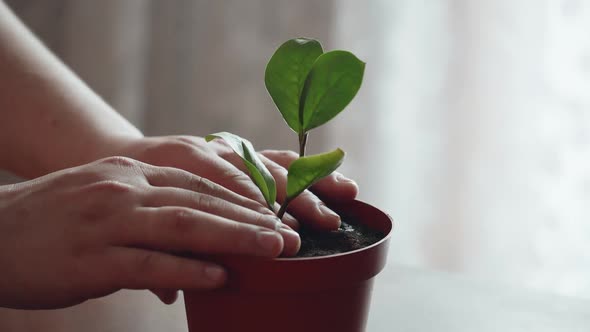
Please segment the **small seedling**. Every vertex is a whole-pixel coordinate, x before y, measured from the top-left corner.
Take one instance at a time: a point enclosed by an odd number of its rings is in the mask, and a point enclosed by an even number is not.
[[[298,136],[300,157],[289,166],[285,199],[277,213],[278,218],[282,218],[289,203],[301,193],[322,178],[329,175],[340,166],[344,157],[344,152],[340,149],[316,155],[305,156],[306,147],[310,130],[322,125],[338,115],[352,100],[361,86],[365,64],[350,52],[339,50],[324,53],[320,44],[317,40],[305,38],[295,38],[287,41],[277,49],[267,65],[265,73],[265,85],[270,95],[287,124]],[[244,162],[254,183],[258,186],[269,208],[274,211],[277,193],[275,180],[259,158],[251,143],[247,140],[226,131],[206,136],[207,142],[217,138],[223,139]]]

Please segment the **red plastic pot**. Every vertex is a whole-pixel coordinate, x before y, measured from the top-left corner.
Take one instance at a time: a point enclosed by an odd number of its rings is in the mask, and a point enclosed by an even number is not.
[[[296,332],[356,332],[363,331],[366,324],[374,276],[382,270],[385,264],[389,241],[393,225],[392,220],[388,215],[374,207],[359,201],[354,201],[342,204],[330,205],[335,211],[354,216],[357,221],[385,234],[384,238],[373,245],[357,250],[341,254],[320,257],[267,259],[241,256],[228,256],[215,259],[227,268],[229,277],[227,285],[223,289],[212,291],[185,291],[184,296],[188,323],[190,332],[264,332],[269,331]]]

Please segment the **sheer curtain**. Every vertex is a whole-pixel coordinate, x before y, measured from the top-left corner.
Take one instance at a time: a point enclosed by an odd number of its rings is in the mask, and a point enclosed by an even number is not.
[[[335,37],[339,44],[351,46],[367,60],[368,78],[360,99],[353,108],[359,111],[339,118],[344,131],[332,130],[331,137],[335,143],[350,140],[351,157],[345,166],[361,183],[366,198],[389,210],[398,222],[390,259],[395,261],[458,272],[568,295],[590,297],[590,79],[590,5],[583,1],[423,1],[371,1],[372,7],[353,1],[339,2]]]
[[[262,76],[267,59],[283,40],[302,35],[321,39],[326,49],[349,48],[367,62],[366,78],[358,98],[334,122],[311,134],[312,153],[339,146],[349,152],[342,170],[359,181],[362,197],[389,212],[397,220],[390,256],[391,262],[449,271],[567,295],[590,297],[590,38],[590,4],[577,0],[470,1],[466,0],[428,1],[397,0],[347,1],[145,1],[139,0],[55,1],[7,0],[42,39],[113,105],[148,134],[186,133],[200,135],[226,129],[250,138],[258,148],[296,148],[294,135],[286,130],[264,89]],[[165,318],[183,314],[181,305],[164,310],[148,294],[124,293],[86,305],[101,308],[101,315],[85,318],[118,317],[116,309],[128,306],[135,323],[124,330],[171,327],[142,313],[142,309]],[[84,309],[77,308],[44,315],[63,330],[74,325]]]

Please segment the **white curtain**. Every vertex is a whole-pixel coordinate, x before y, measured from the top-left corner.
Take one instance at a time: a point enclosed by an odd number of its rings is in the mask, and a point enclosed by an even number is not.
[[[186,133],[200,135],[226,129],[250,138],[260,148],[295,148],[295,138],[284,126],[264,88],[262,77],[267,59],[282,41],[297,36],[319,37],[327,49],[342,48],[352,50],[367,63],[365,81],[357,99],[334,122],[311,134],[312,153],[340,146],[349,153],[342,170],[359,181],[362,198],[386,210],[396,219],[390,261],[458,273],[568,295],[590,297],[590,36],[590,3],[581,0],[415,1],[411,0],[333,1],[149,1],[135,0],[115,1],[50,1],[16,0],[7,1],[40,36],[97,91],[148,134]],[[134,301],[144,306],[149,297],[137,296]]]
[[[331,134],[332,142],[347,142],[351,157],[344,166],[360,181],[366,198],[391,212],[398,223],[390,255],[393,261],[464,273],[490,280],[496,280],[568,295],[590,297],[590,36],[590,3],[583,1],[544,0],[540,1],[436,1],[372,1],[371,6],[355,1],[339,2],[335,34],[337,43],[353,49],[367,60],[367,81],[353,111],[339,119],[339,131],[334,124]]]

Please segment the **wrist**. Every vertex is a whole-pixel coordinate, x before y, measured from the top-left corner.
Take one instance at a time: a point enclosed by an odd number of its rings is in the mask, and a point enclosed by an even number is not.
[[[125,151],[126,147],[142,140],[144,136],[139,133],[128,133],[115,135],[107,137],[98,137],[90,135],[87,139],[82,138],[76,142],[64,143],[66,142],[58,143],[52,142],[54,147],[48,146],[44,149],[32,149],[26,153],[22,158],[12,158],[1,165],[7,170],[26,179],[36,178],[59,170],[86,164],[105,157],[119,155],[125,155]],[[41,153],[30,153],[34,151]]]
[[[86,157],[89,162],[92,161],[111,156],[126,156],[127,152],[129,148],[143,141],[146,138],[139,131],[136,133],[128,133],[110,136],[106,138]]]

